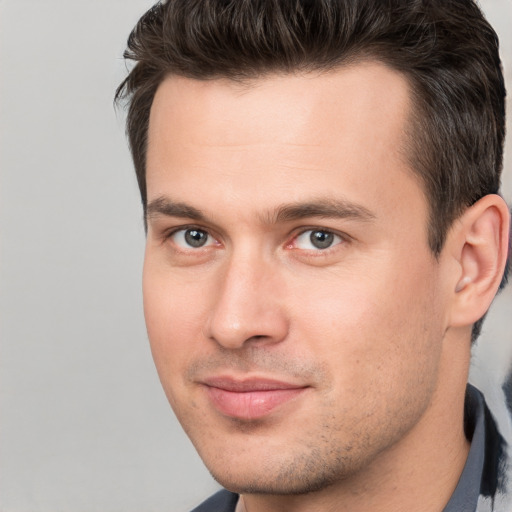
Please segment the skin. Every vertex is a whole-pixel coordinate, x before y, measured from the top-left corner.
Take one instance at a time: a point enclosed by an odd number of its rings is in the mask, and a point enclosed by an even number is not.
[[[410,110],[408,85],[403,76],[377,63],[367,62],[321,74],[271,75],[244,85],[225,80],[198,81],[179,77],[168,77],[158,88],[151,111],[147,160],[148,230],[143,282],[145,317],[154,360],[169,402],[209,470],[222,485],[242,495],[240,506],[252,511],[347,510],[442,510],[455,488],[469,449],[463,433],[463,401],[469,363],[471,316],[460,304],[461,289],[472,289],[465,273],[462,228],[451,233],[441,257],[434,258],[427,244],[427,201],[402,149]],[[302,391],[261,418],[235,418],[223,413],[213,404],[204,381],[220,375],[234,379],[274,379],[295,385]],[[330,247],[317,249],[310,240],[311,231],[334,235]],[[202,247],[191,247],[183,234],[193,227],[207,240]],[[493,230],[500,215],[490,213],[488,223]]]

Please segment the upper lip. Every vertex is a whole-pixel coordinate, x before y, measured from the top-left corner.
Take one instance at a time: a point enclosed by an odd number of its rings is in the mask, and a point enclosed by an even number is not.
[[[246,392],[267,391],[276,390],[299,389],[308,386],[299,384],[282,381],[274,379],[262,378],[247,378],[239,379],[231,377],[221,376],[206,378],[201,382],[206,386],[213,387],[232,392]]]

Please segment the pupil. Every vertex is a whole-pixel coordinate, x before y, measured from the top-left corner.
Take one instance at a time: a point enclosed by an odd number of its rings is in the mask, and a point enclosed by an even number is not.
[[[310,240],[313,246],[319,249],[324,249],[330,247],[333,242],[334,235],[331,233],[320,231],[313,231],[310,236]]]
[[[199,247],[203,246],[206,242],[207,236],[205,232],[193,229],[185,231],[185,239],[188,244],[193,247]]]

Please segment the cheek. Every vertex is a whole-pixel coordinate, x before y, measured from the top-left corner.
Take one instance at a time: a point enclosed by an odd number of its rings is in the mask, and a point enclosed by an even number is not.
[[[423,374],[425,378],[434,377],[440,355],[441,341],[443,332],[439,304],[432,299],[435,295],[435,274],[428,264],[414,270],[406,269],[402,272],[394,272],[394,265],[376,265],[369,271],[340,276],[332,276],[330,284],[315,288],[304,286],[303,292],[307,300],[302,301],[294,316],[300,323],[296,330],[305,334],[309,344],[309,351],[324,360],[330,367],[335,387],[359,394],[372,385],[394,387],[404,379],[413,380]]]
[[[197,293],[197,287],[192,284],[176,282],[171,272],[155,263],[150,256],[146,256],[143,275],[143,293],[145,321],[153,358],[161,381],[165,390],[169,395],[171,387],[181,387],[183,380],[183,369],[202,352],[199,341],[202,336],[204,321],[203,317],[204,305],[200,302],[204,295]]]
[[[389,430],[406,428],[413,424],[426,408],[435,390],[438,377],[441,344],[437,330],[430,330],[428,320],[435,313],[428,310],[428,300],[421,300],[413,293],[413,286],[388,289],[389,282],[380,289],[373,286],[371,295],[365,285],[353,283],[350,288],[338,290],[337,297],[312,297],[308,305],[317,304],[314,312],[310,308],[303,318],[303,330],[308,333],[309,351],[324,362],[330,376],[329,385],[322,393],[325,406],[322,410],[330,411],[332,422],[345,432],[378,432],[385,424]]]

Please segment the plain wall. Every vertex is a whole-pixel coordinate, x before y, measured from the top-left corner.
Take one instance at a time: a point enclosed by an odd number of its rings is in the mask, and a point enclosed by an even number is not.
[[[170,411],[154,370],[143,322],[140,279],[144,242],[139,195],[124,135],[124,114],[115,112],[112,103],[115,88],[126,72],[121,56],[128,33],[140,15],[152,4],[149,0],[0,0],[0,467],[0,512],[114,512],[187,511],[217,488]],[[512,353],[512,293],[511,286],[497,301],[478,346],[474,380],[500,380],[509,369]],[[509,86],[512,91],[512,1],[488,0],[482,4],[502,38],[503,57]],[[510,205],[512,197],[512,151],[509,137],[504,193]]]

